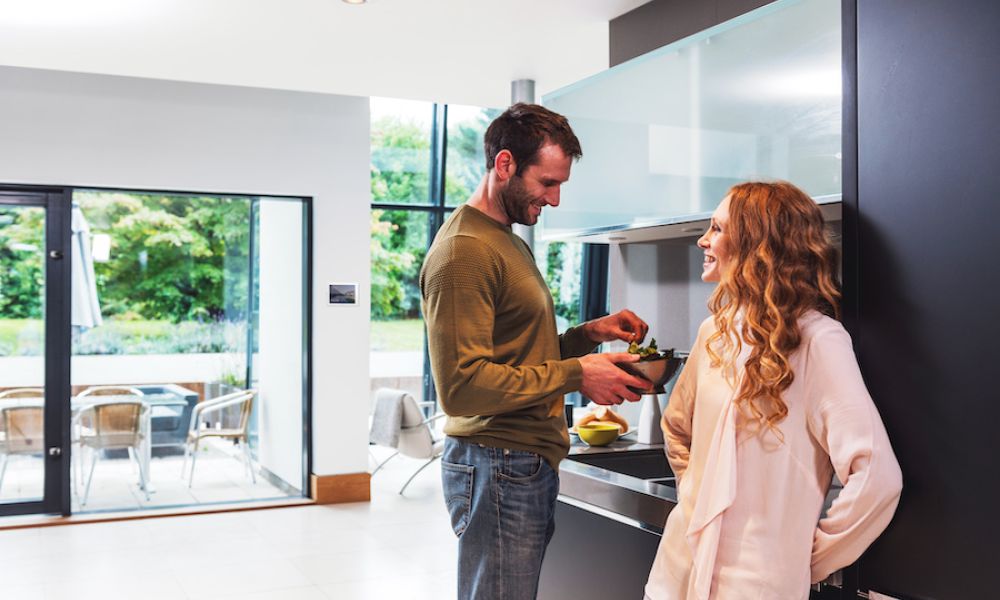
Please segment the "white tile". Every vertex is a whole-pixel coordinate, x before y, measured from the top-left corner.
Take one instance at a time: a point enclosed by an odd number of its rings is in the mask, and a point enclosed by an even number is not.
[[[377,538],[373,535],[369,528],[363,527],[348,528],[332,530],[323,530],[311,533],[302,533],[289,536],[280,536],[274,533],[266,534],[265,538],[274,544],[276,551],[283,556],[289,557],[350,552],[368,552],[391,548],[393,543]]]
[[[456,540],[442,544],[438,543],[403,546],[394,546],[392,551],[402,557],[422,574],[426,576],[437,576],[456,571],[458,559],[458,544]]]
[[[386,548],[378,550],[360,551],[356,549],[348,552],[332,554],[322,554],[294,557],[289,559],[313,584],[321,584],[370,579],[380,579],[388,576],[395,577],[420,576],[420,570],[407,558]]]
[[[384,578],[327,584],[319,587],[329,598],[349,600],[442,600],[437,584],[425,578],[419,577],[403,577],[392,575],[388,575]]]
[[[123,570],[113,577],[44,583],[44,600],[132,600],[139,598],[146,600],[187,600],[188,596],[172,576],[162,575],[147,575],[140,577]]]
[[[319,587],[313,586],[290,588],[244,594],[218,596],[216,600],[331,600]],[[342,600],[349,600],[345,598]]]
[[[45,592],[44,585],[38,583],[36,584],[3,584],[2,591],[5,598],[28,599],[41,600],[45,598]]]
[[[457,540],[451,530],[440,487],[440,467],[430,466],[401,497],[396,491],[416,466],[402,461],[377,474],[372,487],[373,502],[274,509],[6,531],[0,531],[0,570],[16,574],[6,579],[0,596],[44,600],[131,599],[174,600],[226,599],[235,600],[363,600],[367,599],[445,600],[454,599]],[[201,495],[224,494],[227,488],[242,488],[244,495],[256,488],[238,478],[243,476],[239,462],[224,456],[219,460],[204,460],[208,455],[200,457],[193,497],[198,495],[202,474],[206,477]],[[183,497],[188,487],[166,459],[154,459],[154,503],[160,499]],[[130,492],[125,478],[135,475],[119,464],[119,480],[103,482],[102,489]],[[214,476],[231,479],[226,484],[209,480]],[[15,588],[24,594],[10,595]]]
[[[285,588],[306,587],[313,584],[286,559],[277,558],[262,560],[248,560],[243,562],[217,565],[210,563],[205,564],[184,574],[180,579],[181,586],[191,599],[215,598],[219,596],[271,591]],[[226,550],[223,546],[219,551],[223,556]]]

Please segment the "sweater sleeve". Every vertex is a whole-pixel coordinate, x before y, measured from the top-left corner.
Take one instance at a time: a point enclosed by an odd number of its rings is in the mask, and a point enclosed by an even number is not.
[[[493,341],[496,302],[503,284],[503,273],[499,263],[485,246],[470,238],[456,236],[445,241],[427,258],[421,280],[424,313],[433,373],[443,411],[452,417],[487,416],[507,413],[538,404],[551,403],[551,396],[578,390],[582,381],[582,367],[577,359],[552,360],[536,365],[513,366],[494,362]]]
[[[564,333],[559,336],[561,358],[565,358],[580,357],[593,351],[599,345],[588,338],[582,325],[567,329]]]
[[[819,521],[814,537],[811,562],[811,575],[813,583],[821,581],[834,571],[854,562],[888,525],[898,504],[902,486],[902,475],[880,416],[866,388],[847,332],[838,324],[837,328],[819,333],[809,344],[806,373],[806,390],[816,400],[809,422],[811,433],[828,454],[837,477],[843,484],[843,488],[823,519]]]
[[[680,481],[688,466],[691,447],[691,437],[695,399],[696,395],[698,363],[703,352],[703,337],[700,332],[674,387],[662,416],[661,425],[664,434],[665,450],[668,461],[675,476],[678,490],[680,486]]]

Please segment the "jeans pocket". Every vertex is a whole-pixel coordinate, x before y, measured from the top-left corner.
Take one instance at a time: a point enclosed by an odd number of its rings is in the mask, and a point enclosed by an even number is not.
[[[505,450],[502,455],[502,463],[499,472],[500,478],[511,482],[527,482],[536,478],[542,470],[542,466],[543,460],[540,455],[531,452],[514,450]]]
[[[449,512],[453,530],[456,535],[460,537],[467,527],[471,508],[474,472],[474,466],[453,463],[442,461],[442,475],[443,489],[447,508]]]

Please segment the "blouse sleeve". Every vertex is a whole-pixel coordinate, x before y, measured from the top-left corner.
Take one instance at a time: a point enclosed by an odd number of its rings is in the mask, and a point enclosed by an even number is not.
[[[703,336],[700,331],[695,341],[690,354],[673,389],[661,420],[661,426],[664,435],[665,451],[668,461],[675,476],[677,487],[689,463],[694,406],[696,394],[698,363],[704,351],[703,344]]]
[[[838,324],[837,328],[821,332],[809,343],[806,373],[806,388],[811,397],[817,399],[809,421],[811,433],[828,454],[837,477],[843,484],[843,488],[825,516],[818,523],[814,538],[811,562],[811,575],[813,583],[824,580],[830,573],[855,561],[889,524],[899,501],[902,485],[902,475],[882,421],[863,381],[848,333]]]

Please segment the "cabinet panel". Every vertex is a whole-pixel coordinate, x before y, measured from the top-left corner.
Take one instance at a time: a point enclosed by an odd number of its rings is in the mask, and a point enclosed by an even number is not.
[[[791,180],[815,197],[839,198],[841,187],[841,59],[839,3],[822,0],[782,0],[768,5],[543,97],[545,105],[567,116],[582,142],[584,154],[563,191],[563,203],[557,211],[544,211],[543,236],[552,238],[601,227],[627,227],[684,215],[711,212],[731,185],[752,178],[778,178]]]
[[[996,143],[1000,116],[1000,80],[995,76],[1000,40],[996,34],[1000,5],[993,0],[969,0],[957,8],[945,3],[886,0],[879,2],[857,2],[858,229],[845,232],[845,244],[857,244],[859,254],[858,301],[860,319],[854,335],[863,374],[886,425],[903,472],[904,486],[899,508],[891,525],[860,561],[860,587],[907,598],[950,600],[997,597],[995,544],[1000,534],[997,512],[1000,403],[996,379],[997,342],[1000,337],[996,308],[1000,303],[1000,280],[997,276],[997,239],[992,227],[997,215],[996,191],[1000,186],[1000,146]]]

